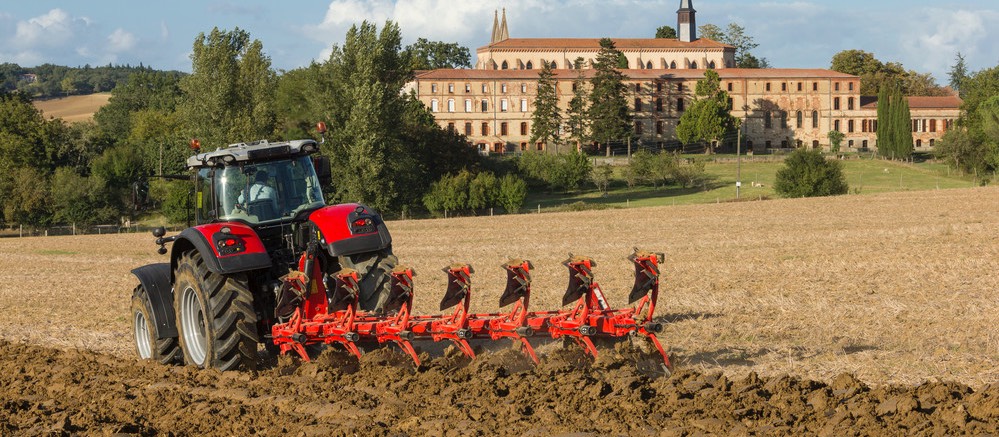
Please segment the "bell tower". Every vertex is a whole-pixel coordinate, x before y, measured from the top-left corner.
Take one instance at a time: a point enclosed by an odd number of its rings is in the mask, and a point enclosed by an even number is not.
[[[692,0],[681,0],[680,8],[677,12],[678,18],[678,23],[677,28],[679,40],[683,42],[691,42],[697,39],[696,33],[696,29],[695,11],[692,6]]]

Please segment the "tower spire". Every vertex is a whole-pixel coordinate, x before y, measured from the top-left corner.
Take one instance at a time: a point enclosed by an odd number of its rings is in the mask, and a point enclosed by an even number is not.
[[[692,0],[681,0],[679,9],[677,12],[678,18],[678,24],[677,28],[679,40],[683,42],[691,42],[697,39],[696,30],[695,10],[693,9]]]
[[[494,11],[494,20],[491,37],[490,42],[492,44],[498,42],[499,30],[498,11]]]
[[[500,29],[500,41],[505,40],[509,38],[509,34],[507,25],[507,21],[506,17],[505,8],[503,8],[501,28]]]

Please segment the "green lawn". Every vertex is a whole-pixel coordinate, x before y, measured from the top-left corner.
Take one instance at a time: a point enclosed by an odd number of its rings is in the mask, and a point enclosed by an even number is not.
[[[586,205],[573,205],[577,208],[653,206],[734,201],[736,196],[737,167],[741,167],[741,182],[740,199],[778,198],[773,190],[774,176],[783,163],[775,161],[753,160],[749,158],[738,165],[734,162],[707,162],[705,168],[708,178],[702,185],[693,188],[639,186],[628,188],[622,178],[623,165],[615,165],[615,178],[608,193],[604,195],[593,188],[574,193],[531,193],[522,207],[526,210],[562,208],[580,201]],[[925,190],[972,187],[976,184],[971,178],[958,176],[949,172],[946,165],[935,163],[920,163],[912,164],[870,159],[850,159],[841,161],[851,194],[865,194],[894,191]],[[753,186],[753,181],[763,186]]]

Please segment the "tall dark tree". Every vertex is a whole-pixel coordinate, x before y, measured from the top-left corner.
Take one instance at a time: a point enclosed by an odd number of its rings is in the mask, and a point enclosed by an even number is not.
[[[883,87],[878,93],[877,108],[877,118],[876,143],[879,155],[886,157],[890,157],[895,155],[893,136],[894,129],[892,125],[894,119],[890,116],[891,112],[891,104],[890,100],[891,96],[887,87]]]
[[[677,33],[674,27],[666,25],[659,27],[656,31],[655,38],[673,39],[677,39]]]
[[[955,63],[951,68],[949,75],[949,84],[952,89],[962,95],[962,84],[968,79],[968,71],[965,59],[962,53],[958,52],[956,55]]]
[[[208,34],[200,33],[193,44],[192,63],[192,74],[181,81],[183,97],[179,110],[186,130],[191,136],[201,139],[203,145],[216,147],[236,142],[268,138],[273,133],[276,120],[273,106],[276,76],[259,40],[251,40],[248,32],[237,28],[232,31],[226,31],[215,28]]]
[[[913,152],[912,125],[912,120],[907,98],[903,95],[900,87],[895,87],[892,91],[892,116],[895,120],[892,124],[894,131],[895,150],[897,154],[895,159],[906,159],[910,158]]]
[[[568,137],[574,142],[577,148],[581,147],[588,137],[589,132],[588,111],[588,94],[586,90],[586,82],[583,78],[582,62],[582,58],[577,58],[574,63],[577,76],[572,83],[573,95],[568,104],[566,125]]]
[[[541,141],[550,147],[554,145],[556,154],[561,141],[560,128],[562,121],[562,115],[558,104],[559,100],[556,88],[557,84],[550,64],[546,62],[539,74],[537,89],[537,96],[534,102],[534,110],[532,115],[531,134],[530,143]]]
[[[469,49],[456,43],[448,43],[437,41],[430,41],[424,38],[419,38],[416,42],[406,47],[402,56],[407,59],[411,70],[419,70],[465,68],[471,68]]]
[[[623,74],[615,68],[618,63],[619,53],[616,49],[613,41],[608,38],[601,38],[600,43],[601,48],[598,53],[594,65],[594,74],[591,80],[592,87],[589,97],[588,117],[590,126],[591,137],[596,141],[605,146],[612,141],[625,141],[631,134],[631,115],[629,111]]]

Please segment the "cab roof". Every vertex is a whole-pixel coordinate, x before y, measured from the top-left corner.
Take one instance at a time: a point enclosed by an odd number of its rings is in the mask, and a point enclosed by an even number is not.
[[[266,140],[262,140],[249,143],[237,143],[209,152],[199,153],[188,158],[186,163],[188,168],[212,167],[227,164],[233,164],[237,162],[249,162],[269,160],[285,157],[291,157],[309,155],[319,150],[319,143],[311,139],[302,139],[283,142],[270,142]]]

